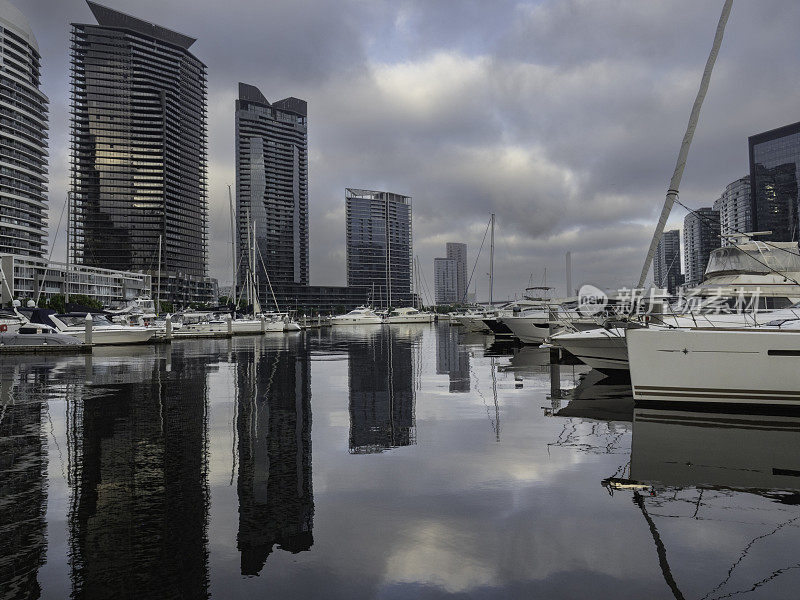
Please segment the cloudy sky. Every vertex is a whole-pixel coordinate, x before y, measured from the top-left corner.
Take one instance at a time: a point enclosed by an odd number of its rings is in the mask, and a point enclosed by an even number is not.
[[[223,285],[231,279],[227,245],[230,235],[226,184],[234,182],[234,101],[239,80],[258,86],[271,101],[293,95],[309,102],[311,283],[344,284],[344,187],[394,190],[414,197],[414,244],[431,287],[433,257],[443,255],[445,241],[466,241],[471,269],[491,211],[497,214],[495,298],[521,292],[530,279],[564,285],[564,253],[573,251],[573,284],[588,282],[611,288],[636,282],[670,176],[722,6],[722,0],[557,0],[533,2],[431,0],[105,0],[106,5],[198,38],[192,50],[208,67],[211,272]],[[711,205],[728,182],[747,173],[747,136],[800,120],[798,71],[800,3],[790,0],[738,0],[734,6],[681,186],[681,201],[692,207]],[[83,0],[15,0],[15,5],[26,14],[37,37],[43,60],[43,90],[51,99],[51,224],[58,223],[66,191],[68,163],[68,42],[70,22],[95,22]],[[475,271],[480,296],[487,296],[488,253],[484,253]],[[679,226],[686,211],[676,207],[670,225]],[[63,238],[55,246],[63,256]]]

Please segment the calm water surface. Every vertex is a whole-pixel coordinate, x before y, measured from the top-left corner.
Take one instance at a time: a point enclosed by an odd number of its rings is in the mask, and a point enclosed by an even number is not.
[[[800,440],[800,418],[634,410],[629,388],[578,366],[550,367],[547,351],[494,344],[490,338],[467,336],[445,325],[339,328],[288,337],[179,341],[169,346],[99,349],[90,357],[3,357],[0,363],[0,598],[328,598],[332,599],[491,598],[797,598],[800,592]]]

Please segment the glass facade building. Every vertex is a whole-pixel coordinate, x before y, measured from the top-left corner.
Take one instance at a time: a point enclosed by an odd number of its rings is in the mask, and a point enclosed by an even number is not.
[[[678,286],[683,283],[683,277],[681,273],[680,244],[680,235],[679,230],[670,230],[664,232],[658,245],[657,250],[653,264],[655,285],[660,288],[666,288],[670,294],[674,294]]]
[[[291,97],[270,104],[258,88],[240,82],[235,111],[236,141],[236,186],[238,285],[243,286],[248,269],[255,274],[259,300],[263,308],[273,303],[269,283],[277,296],[285,297],[293,286],[307,286],[309,282],[308,170],[307,129],[307,102]]]
[[[0,1],[0,252],[25,256],[40,257],[45,254],[47,214],[47,137],[48,99],[40,90],[40,56],[36,40],[24,15],[7,1]]]
[[[434,258],[434,279],[435,301],[436,305],[448,305],[458,302],[457,283],[458,283],[457,272],[457,264],[456,260],[448,258]]]
[[[800,162],[800,122],[749,137],[750,184],[752,197],[753,229],[760,231],[772,231],[771,235],[758,238],[774,241],[798,241],[798,173]]]
[[[87,2],[98,24],[73,24],[71,39],[71,176],[70,253],[75,263],[108,268],[162,273],[164,299],[179,302],[185,299],[174,285],[186,279],[203,283],[207,274],[207,239],[208,217],[207,195],[206,66],[188,51],[195,39],[94,3]]]
[[[684,263],[685,283],[690,286],[699,285],[703,280],[705,271],[708,264],[711,251],[720,247],[720,231],[719,212],[709,207],[704,207],[687,214],[684,220]]]
[[[446,242],[446,250],[447,258],[456,261],[456,302],[461,303],[465,302],[467,287],[467,245],[462,243]]]
[[[714,202],[713,209],[719,212],[720,224],[721,246],[732,245],[733,241],[730,237],[737,234],[753,232],[751,185],[750,176],[745,176],[729,184],[719,199]]]
[[[346,188],[346,199],[347,286],[369,287],[373,292],[373,303],[395,307],[413,303],[412,278],[413,242],[412,231],[412,197],[389,192]]]

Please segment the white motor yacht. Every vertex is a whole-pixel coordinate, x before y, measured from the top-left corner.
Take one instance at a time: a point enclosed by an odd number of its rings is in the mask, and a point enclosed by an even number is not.
[[[361,306],[343,315],[338,315],[331,318],[331,325],[371,325],[383,323],[383,318],[377,314],[370,308],[365,306]]]
[[[599,328],[575,332],[565,331],[553,335],[550,340],[553,344],[563,348],[587,365],[609,375],[615,375],[628,370],[628,354],[625,335],[625,329],[621,327],[613,327],[611,328]]]
[[[102,314],[96,312],[92,317],[92,345],[125,344],[134,344],[148,342],[155,333],[155,329],[135,326],[128,326],[112,322]],[[85,344],[86,320],[86,313],[57,313],[53,310],[43,309],[28,309],[24,312],[30,314],[29,321],[33,324],[42,324],[51,326],[60,333],[72,336],[81,342]]]
[[[800,356],[800,320],[776,321],[774,325],[731,329],[725,328],[683,329],[642,328],[627,330],[631,380],[636,402],[680,406],[696,403],[709,404],[747,404],[763,406],[800,406],[800,371],[797,367]]]
[[[18,329],[27,322],[27,319],[18,313],[8,310],[0,310],[0,334],[12,334],[17,333]]]
[[[547,310],[532,308],[515,315],[502,317],[502,322],[511,330],[512,334],[525,344],[541,344],[550,335],[550,316]]]
[[[13,332],[4,331],[0,331],[0,346],[13,346],[26,347],[49,346],[82,346],[81,341],[73,336],[60,333],[53,327],[45,324],[28,322],[22,324],[15,328]]]
[[[413,323],[432,323],[434,320],[434,315],[428,312],[424,312],[412,307],[404,307],[392,310],[386,319],[386,322],[390,324]]]

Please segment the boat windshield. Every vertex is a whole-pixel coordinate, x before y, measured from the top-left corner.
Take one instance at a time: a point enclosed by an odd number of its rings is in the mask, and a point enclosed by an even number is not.
[[[85,326],[85,315],[55,315],[55,317],[64,323],[67,327],[81,327]],[[93,327],[114,325],[104,316],[96,314],[92,315],[93,323]]]
[[[731,274],[766,274],[776,272],[782,273],[789,272],[800,272],[800,253],[797,244],[773,242],[768,245],[763,243],[754,242],[737,246],[722,247],[712,251],[705,274],[706,278],[724,273]]]

